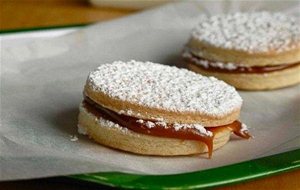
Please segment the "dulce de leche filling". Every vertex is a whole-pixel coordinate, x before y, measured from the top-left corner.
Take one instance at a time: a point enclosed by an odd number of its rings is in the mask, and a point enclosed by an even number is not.
[[[84,108],[89,112],[93,114],[97,117],[101,117],[105,119],[109,120],[120,125],[121,126],[138,133],[150,135],[154,136],[163,137],[173,138],[187,140],[194,140],[199,141],[206,144],[208,150],[209,158],[211,158],[213,149],[213,141],[216,134],[219,130],[224,130],[228,129],[238,136],[247,139],[251,137],[247,130],[242,130],[242,123],[236,120],[231,124],[213,127],[205,127],[206,131],[204,133],[199,131],[195,128],[187,128],[183,127],[179,129],[174,126],[177,124],[171,124],[153,120],[142,120],[138,118],[117,113],[101,106],[86,96],[83,102]]]
[[[290,68],[300,65],[300,62],[288,64],[273,65],[267,66],[244,66],[239,64],[229,63],[223,63],[210,60],[197,56],[188,51],[183,53],[183,56],[184,60],[197,66],[201,68],[206,70],[211,71],[226,73],[249,73],[247,74],[256,73],[268,73],[272,72],[279,71]]]

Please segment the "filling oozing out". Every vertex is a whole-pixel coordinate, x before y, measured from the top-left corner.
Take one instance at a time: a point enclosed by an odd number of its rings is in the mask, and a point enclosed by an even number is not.
[[[275,65],[265,66],[249,66],[249,67],[239,64],[229,63],[215,62],[217,61],[208,60],[204,58],[197,56],[193,54],[189,51],[185,51],[182,56],[187,62],[192,63],[197,66],[209,71],[221,72],[226,73],[250,73],[248,74],[255,73],[266,73],[283,70],[289,68],[294,67],[300,65],[300,62],[288,64]]]
[[[234,121],[233,123],[226,125],[214,127],[204,127],[200,125],[196,124],[181,124],[173,123],[175,124],[166,123],[162,121],[148,120],[143,120],[138,118],[117,113],[101,106],[86,96],[82,104],[89,112],[93,114],[97,117],[101,117],[105,119],[109,120],[120,125],[121,126],[138,133],[161,137],[175,138],[179,139],[188,140],[194,140],[199,141],[205,143],[208,149],[208,153],[210,158],[212,155],[213,147],[213,143],[214,137],[218,130],[230,129],[232,131],[238,136],[247,139],[251,137],[245,125],[238,121]]]

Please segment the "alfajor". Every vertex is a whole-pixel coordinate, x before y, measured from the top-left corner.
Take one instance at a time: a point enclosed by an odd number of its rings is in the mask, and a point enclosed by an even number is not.
[[[256,90],[273,89],[293,85],[300,82],[300,30],[299,19],[280,13],[258,12],[250,13],[237,13],[225,15],[219,15],[203,18],[199,24],[193,30],[190,39],[186,46],[182,56],[189,69],[202,74],[216,77],[240,89],[251,90]]]
[[[226,144],[232,132],[244,138],[249,138],[247,126],[238,121],[242,104],[242,100],[235,88],[213,77],[205,77],[184,69],[148,62],[129,61],[129,62],[117,61],[111,64],[104,64],[89,74],[84,89],[84,99],[80,106],[78,129],[80,133],[85,134],[99,143],[113,148],[145,155],[151,155],[170,156],[196,154],[206,152],[211,156],[212,151]]]

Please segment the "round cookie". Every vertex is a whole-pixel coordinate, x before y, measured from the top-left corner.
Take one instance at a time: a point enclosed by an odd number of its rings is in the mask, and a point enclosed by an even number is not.
[[[285,79],[281,78],[287,73],[297,73],[300,63],[300,30],[299,19],[280,13],[258,12],[251,13],[237,13],[225,15],[218,15],[203,19],[199,24],[192,32],[191,38],[187,44],[183,54],[184,59],[189,65],[194,64],[195,66],[189,67],[194,71],[215,76],[220,79],[224,80],[238,88],[249,90],[258,90],[279,88],[295,84],[300,82],[300,76],[289,76]],[[276,70],[272,73],[268,71],[268,73],[261,72],[253,73],[242,73],[232,72],[234,68],[226,66],[244,67],[248,68],[257,67],[265,68],[265,70],[277,65],[281,66],[288,65],[294,65],[293,72],[291,67],[288,71],[284,68]],[[216,62],[223,65],[223,73],[213,69],[213,64]],[[198,64],[200,59],[210,61],[209,66],[204,68],[202,64]],[[276,85],[277,80],[283,81]],[[240,79],[242,79],[238,82],[231,82]],[[200,68],[194,69],[196,65]],[[249,78],[252,82],[247,82]]]
[[[168,156],[175,155],[187,155],[208,152],[210,156],[212,151],[222,146],[228,142],[231,132],[237,133],[244,138],[248,138],[244,125],[238,122],[242,102],[241,98],[235,89],[224,82],[211,77],[205,77],[187,70],[149,62],[131,61],[127,62],[117,61],[111,64],[104,64],[89,74],[84,90],[84,100],[80,106],[79,125],[80,132],[86,134],[97,142],[107,146],[139,154]]]

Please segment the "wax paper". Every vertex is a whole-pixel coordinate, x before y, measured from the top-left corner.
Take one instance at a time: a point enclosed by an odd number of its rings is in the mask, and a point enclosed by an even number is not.
[[[214,152],[212,158],[208,159],[206,154],[190,156],[168,157],[141,156],[111,149],[100,145],[86,137],[77,133],[77,123],[78,107],[82,99],[82,91],[88,73],[99,65],[117,60],[127,61],[133,59],[143,61],[150,61],[172,65],[177,64],[183,47],[189,37],[191,29],[201,20],[201,15],[205,14],[210,15],[240,11],[264,10],[285,12],[292,15],[299,16],[299,2],[295,1],[262,2],[248,1],[239,2],[227,1],[210,2],[190,1],[169,4],[116,20],[98,23],[91,26],[84,27],[69,34],[58,37],[54,36],[48,37],[13,39],[1,39],[1,106],[0,149],[0,180],[10,180],[35,178],[73,174],[107,171],[115,171],[142,174],[170,174],[197,171],[231,164],[288,151],[300,148],[300,90],[299,85],[277,90],[261,92],[240,92],[244,102],[241,115],[241,120],[248,125],[254,138],[250,140],[245,140],[232,136],[231,141],[222,148]]]

